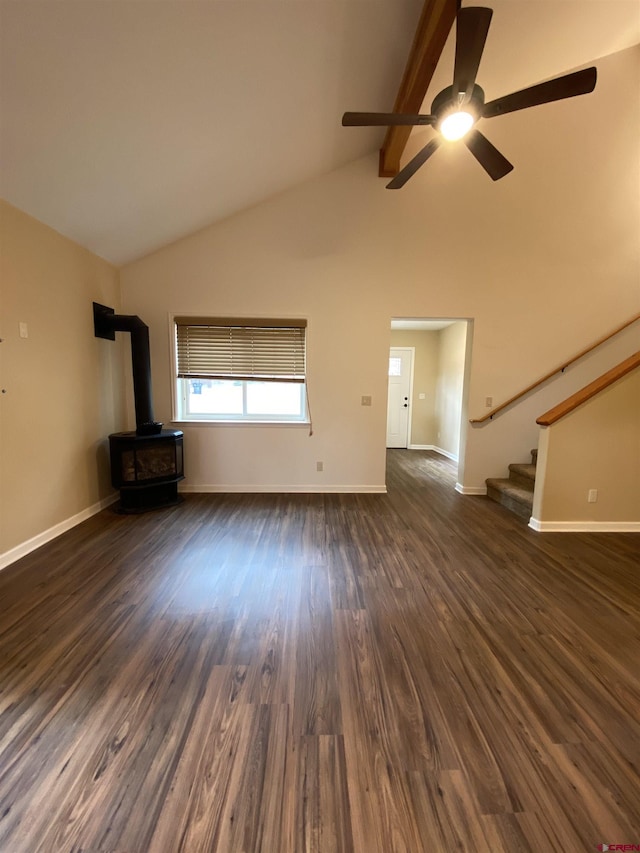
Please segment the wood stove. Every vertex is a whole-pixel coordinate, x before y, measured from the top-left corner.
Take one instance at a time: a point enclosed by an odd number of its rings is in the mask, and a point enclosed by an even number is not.
[[[163,424],[155,421],[153,417],[148,327],[135,315],[116,315],[114,309],[93,302],[94,328],[95,336],[115,341],[115,331],[130,332],[136,423],[136,431],[116,433],[109,436],[112,486],[120,491],[119,512],[135,513],[175,504],[180,500],[177,489],[178,482],[184,478],[183,457],[183,433],[179,430],[162,430]]]
[[[139,435],[135,432],[126,432],[116,433],[109,436],[112,486],[120,490],[120,511],[125,512],[139,512],[158,507],[172,505],[179,501],[177,483],[184,478],[183,467],[183,432],[179,430],[162,430],[154,435]]]

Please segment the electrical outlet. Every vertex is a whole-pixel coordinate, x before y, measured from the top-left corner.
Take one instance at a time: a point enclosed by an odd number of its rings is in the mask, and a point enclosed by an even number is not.
[[[372,404],[372,397],[368,395],[363,395],[361,398],[361,405],[364,406],[371,406]]]
[[[593,503],[597,502],[598,493],[598,489],[591,489],[588,491],[588,495],[587,500],[589,503]]]
[[[323,461],[317,461],[316,466],[317,473],[318,472],[323,472]]]
[[[419,399],[422,400],[426,399],[426,394],[421,392],[420,394],[419,392]]]

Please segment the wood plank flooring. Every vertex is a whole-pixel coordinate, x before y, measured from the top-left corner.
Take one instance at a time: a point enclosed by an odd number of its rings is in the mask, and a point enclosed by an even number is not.
[[[455,493],[452,464],[431,452],[389,451],[387,495],[189,495],[181,506],[140,516],[101,513],[0,573],[0,852],[7,853],[434,853],[441,851],[590,851],[598,844],[640,844],[640,537],[632,534],[536,534],[496,503]]]

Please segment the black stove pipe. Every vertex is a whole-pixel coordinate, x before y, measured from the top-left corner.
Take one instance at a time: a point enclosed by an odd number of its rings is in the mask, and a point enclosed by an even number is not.
[[[94,330],[97,337],[115,340],[115,332],[129,332],[131,336],[131,348],[134,396],[136,419],[136,434],[141,435],[155,435],[161,432],[163,424],[154,421],[153,411],[148,327],[137,315],[117,315],[112,308],[93,302]]]

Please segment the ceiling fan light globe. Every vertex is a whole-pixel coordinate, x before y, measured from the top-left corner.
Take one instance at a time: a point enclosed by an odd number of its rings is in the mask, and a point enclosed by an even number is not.
[[[439,125],[439,130],[441,134],[446,140],[453,141],[463,138],[472,127],[475,121],[474,115],[467,111],[463,110],[450,113],[443,118]]]

